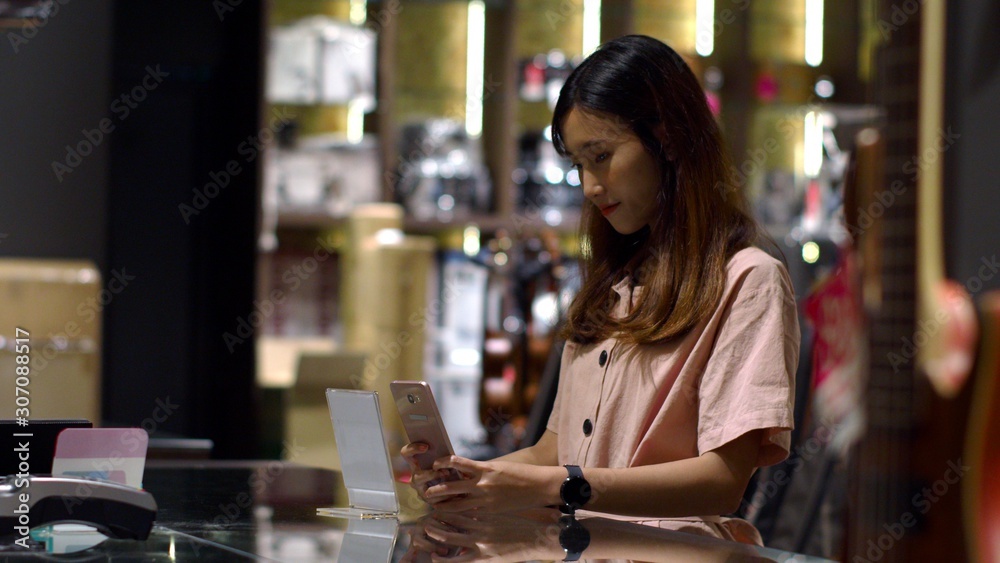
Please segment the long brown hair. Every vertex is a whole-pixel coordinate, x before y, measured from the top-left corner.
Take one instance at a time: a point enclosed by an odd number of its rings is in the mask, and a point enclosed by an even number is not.
[[[717,307],[725,286],[727,260],[739,250],[757,243],[762,232],[749,212],[745,197],[736,184],[734,169],[699,82],[682,58],[672,48],[650,37],[630,35],[607,42],[585,60],[567,79],[555,108],[552,123],[552,139],[559,153],[567,154],[561,129],[568,114],[574,108],[624,123],[641,140],[646,150],[657,159],[662,174],[657,199],[657,219],[639,233],[624,236],[615,231],[593,204],[585,201],[581,223],[583,285],[571,306],[563,330],[564,337],[579,343],[592,343],[612,336],[638,344],[665,342],[688,332]],[[629,275],[644,288],[631,312],[619,319],[609,314],[614,305],[612,286]]]

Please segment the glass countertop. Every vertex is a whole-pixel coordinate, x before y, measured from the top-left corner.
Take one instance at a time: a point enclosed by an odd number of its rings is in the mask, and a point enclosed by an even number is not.
[[[346,493],[339,472],[275,461],[247,462],[163,462],[147,465],[143,485],[157,500],[158,512],[155,526],[147,541],[107,540],[71,555],[54,556],[46,552],[44,543],[36,544],[32,553],[0,546],[0,560],[13,561],[46,559],[65,561],[248,561],[257,560],[299,562],[332,561],[346,562],[501,561],[561,560],[565,555],[559,543],[559,533],[567,526],[556,510],[547,509],[510,515],[493,515],[432,513],[407,485],[398,484],[401,512],[398,518],[367,519],[318,515],[316,509],[347,506]],[[592,516],[579,519],[592,539],[580,560],[733,562],[738,561],[818,562],[827,560]],[[63,544],[77,541],[62,539]]]

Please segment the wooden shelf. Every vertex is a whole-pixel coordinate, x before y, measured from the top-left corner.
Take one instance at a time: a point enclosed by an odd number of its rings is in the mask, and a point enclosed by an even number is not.
[[[557,216],[551,215],[552,211],[532,210],[521,210],[506,215],[494,214],[476,214],[454,217],[446,220],[432,219],[417,219],[409,216],[404,219],[404,231],[416,234],[433,234],[452,229],[473,225],[485,233],[493,233],[504,228],[515,235],[531,235],[547,228],[562,233],[575,233],[578,227],[580,215],[579,210],[561,210]],[[347,218],[334,216],[321,212],[287,210],[278,212],[278,228],[305,229],[329,229],[345,226]]]
[[[553,229],[560,233],[575,233],[578,227],[580,214],[578,210],[568,211],[564,210],[559,212],[560,216],[558,222],[549,217],[550,222],[546,222],[543,212],[535,210],[526,210],[504,215],[495,214],[487,215],[472,215],[464,217],[458,217],[443,221],[434,219],[424,220],[407,217],[404,221],[404,228],[407,232],[425,234],[432,234],[445,230],[473,225],[479,228],[481,232],[492,233],[504,229],[515,235],[531,235],[545,229]]]
[[[315,229],[322,229],[335,228],[346,224],[346,217],[336,216],[319,211],[295,210],[280,210],[278,214],[278,220],[277,227],[282,228]]]
[[[517,53],[518,3],[512,0],[487,0],[485,39],[486,46],[484,76],[492,89],[484,95],[482,151],[494,185],[493,212],[452,217],[444,220],[406,217],[403,230],[416,234],[434,234],[475,224],[484,234],[506,229],[514,236],[531,236],[544,229],[553,229],[560,233],[576,233],[579,222],[579,210],[555,212],[535,209],[520,210],[517,206],[517,189],[509,180],[518,160],[518,57]],[[392,175],[397,172],[391,164],[399,162],[398,148],[397,67],[401,50],[411,49],[411,45],[401,45],[400,17],[391,17],[381,26],[378,41],[377,64],[378,111],[366,117],[366,130],[377,135],[380,145],[380,159],[385,166],[384,175]],[[320,210],[279,210],[278,227],[288,229],[325,229],[343,226],[347,218],[332,216]],[[630,5],[630,0],[607,0],[616,7],[612,15],[622,17],[622,6]],[[382,200],[389,201],[395,197],[390,187],[383,185]],[[370,5],[376,8],[381,3],[375,2]]]

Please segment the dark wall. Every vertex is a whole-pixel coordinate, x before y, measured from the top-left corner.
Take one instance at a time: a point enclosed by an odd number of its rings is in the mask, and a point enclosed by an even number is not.
[[[0,28],[0,256],[90,259],[103,267],[105,260],[109,148],[110,136],[103,136],[90,153],[58,177],[52,168],[53,162],[67,162],[67,145],[87,151],[90,143],[82,131],[98,128],[102,118],[109,117],[111,57],[112,0],[94,0],[66,3],[42,28]]]
[[[145,421],[156,430],[215,440],[217,457],[257,457],[254,345],[252,339],[227,345],[222,334],[236,331],[239,318],[247,319],[253,302],[260,158],[246,150],[244,141],[257,135],[260,119],[262,8],[259,1],[245,0],[220,15],[215,8],[229,3],[182,0],[137,2],[122,0],[115,4],[113,79],[115,92],[128,92],[149,82],[152,74],[163,80],[122,124],[112,147],[108,261],[112,268],[126,269],[137,279],[106,311],[107,334],[105,404],[109,418],[132,425]]]
[[[0,256],[80,258],[95,260],[106,278],[129,282],[104,308],[103,411],[106,425],[142,425],[155,437],[173,434],[214,439],[217,457],[256,457],[259,453],[256,436],[255,365],[253,340],[228,346],[222,337],[252,312],[257,232],[259,160],[239,151],[242,142],[258,134],[261,121],[261,64],[263,5],[259,0],[208,2],[200,0],[91,0],[57,3],[59,11],[39,29],[5,28],[0,35]],[[216,196],[205,185],[215,181],[220,187]],[[182,214],[182,203],[198,213]],[[196,199],[195,188],[210,199]]]
[[[995,271],[1000,255],[1000,161],[996,154],[1000,148],[1000,110],[997,106],[1000,95],[1000,6],[996,0],[949,2],[949,8],[945,129],[959,136],[945,153],[946,180],[944,188],[946,253],[948,276],[965,285],[976,298],[987,290],[1000,288],[1000,273]]]

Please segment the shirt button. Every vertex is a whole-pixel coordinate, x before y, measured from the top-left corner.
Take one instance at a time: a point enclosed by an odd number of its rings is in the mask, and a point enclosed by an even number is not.
[[[585,435],[586,436],[588,436],[592,433],[593,427],[592,423],[590,419],[586,419],[583,423],[583,431]]]
[[[600,367],[604,367],[607,362],[608,356],[608,354],[606,350],[602,350],[600,355],[599,358],[599,363]]]

